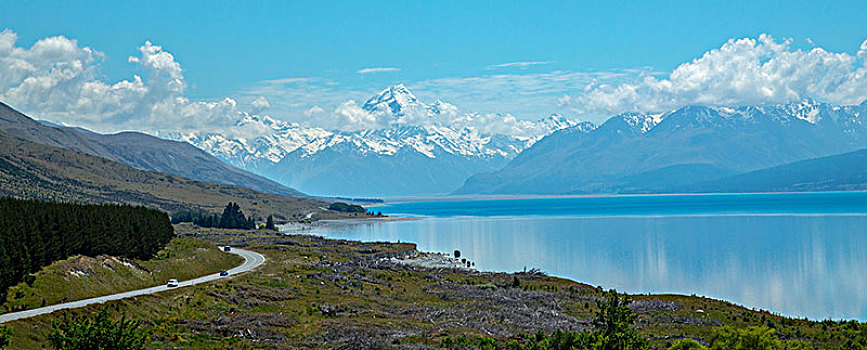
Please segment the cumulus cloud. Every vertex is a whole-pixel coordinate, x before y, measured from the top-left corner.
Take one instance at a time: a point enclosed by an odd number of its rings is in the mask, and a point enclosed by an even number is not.
[[[710,50],[695,60],[680,65],[666,77],[645,76],[630,82],[619,84],[592,84],[574,96],[566,96],[560,101],[569,104],[578,113],[607,115],[630,111],[662,111],[693,104],[724,105],[750,105],[783,103],[813,98],[840,104],[857,104],[867,99],[867,69],[864,64],[867,59],[867,41],[862,43],[856,55],[830,52],[818,47],[805,51],[791,49],[791,39],[779,40],[764,34],[756,38],[730,39],[718,49]]]
[[[388,120],[381,115],[370,113],[361,108],[354,100],[350,100],[338,106],[334,113],[334,117],[326,117],[326,119],[321,121],[328,128],[336,130],[351,131],[370,129],[379,129],[388,126]]]
[[[60,36],[41,39],[29,48],[16,47],[17,35],[9,29],[0,32],[0,100],[17,107],[34,117],[88,128],[99,131],[114,131],[132,129],[152,132],[197,129],[203,126],[231,125],[238,117],[237,103],[229,98],[213,101],[192,101],[184,96],[186,85],[181,66],[169,52],[149,41],[139,48],[140,55],[128,58],[128,62],[139,65],[148,74],[145,78],[135,75],[130,79],[108,84],[99,79],[99,68],[104,54],[88,47],[81,47],[76,40]]]
[[[522,62],[512,62],[493,65],[487,66],[486,69],[490,69],[505,68],[513,67],[524,68],[532,66],[541,65],[546,65],[552,63],[549,61],[526,61]]]
[[[357,71],[358,74],[369,74],[374,73],[391,72],[395,72],[400,71],[400,69],[395,67],[371,67],[369,68],[364,68]]]
[[[526,120],[521,120],[510,114],[468,114],[455,117],[450,123],[452,127],[473,129],[483,134],[494,135],[508,135],[522,137],[536,137],[540,132],[537,123]]]
[[[321,114],[325,112],[325,110],[321,107],[317,105],[314,106],[304,111],[305,116],[310,117],[312,116]]]
[[[618,113],[629,111],[663,111],[691,104],[732,105],[779,103],[811,98],[844,104],[857,104],[867,99],[867,41],[862,42],[855,54],[829,52],[815,45],[809,50],[792,50],[792,40],[777,40],[767,35],[756,38],[733,39],[664,75],[647,68],[594,72],[555,71],[531,74],[493,74],[481,76],[432,79],[408,83],[421,101],[433,101],[440,98],[461,107],[439,102],[432,103],[440,112],[430,114],[427,108],[410,108],[402,116],[392,116],[386,111],[365,111],[354,101],[364,101],[381,87],[344,86],[333,80],[298,77],[263,81],[239,92],[240,100],[253,102],[242,107],[232,98],[196,101],[184,96],[188,86],[182,66],[173,55],[156,44],[146,41],[128,61],[145,73],[115,82],[106,82],[99,71],[105,54],[62,36],[43,38],[28,48],[17,46],[17,35],[9,29],[0,32],[0,99],[34,117],[101,131],[137,130],[156,133],[229,130],[245,112],[256,114],[266,111],[283,119],[305,125],[346,131],[401,125],[436,125],[474,128],[482,132],[527,135],[534,131],[531,121],[557,112],[578,113],[582,119],[598,121]],[[496,68],[540,66],[549,62],[511,62],[490,66]],[[394,67],[372,67],[359,70],[359,74],[400,71]]]
[[[255,99],[251,104],[253,108],[252,112],[255,113],[259,113],[269,108],[270,108],[271,104],[270,103],[266,97],[261,95]]]

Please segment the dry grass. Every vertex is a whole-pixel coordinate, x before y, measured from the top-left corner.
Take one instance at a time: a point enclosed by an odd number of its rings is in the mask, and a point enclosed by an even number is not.
[[[265,255],[270,261],[258,270],[228,281],[175,290],[157,295],[112,302],[110,307],[145,321],[152,335],[151,348],[203,349],[242,348],[268,349],[385,348],[421,349],[438,348],[443,337],[462,335],[494,338],[502,342],[536,332],[560,329],[582,330],[590,327],[601,289],[568,280],[539,275],[472,272],[453,270],[430,270],[398,264],[380,257],[415,254],[415,245],[330,240],[309,236],[277,236],[257,235],[246,238],[249,247]],[[664,348],[674,340],[683,337],[706,339],[718,325],[772,325],[781,337],[806,340],[821,349],[839,345],[847,335],[851,324],[790,319],[706,298],[670,295],[636,295],[632,306],[639,315],[638,329],[657,348]],[[56,315],[47,315],[14,323],[13,348],[39,347],[41,340],[38,330],[45,329]],[[213,236],[209,238],[234,240],[245,233],[224,232],[229,238]],[[82,313],[95,311],[97,306],[74,311]],[[516,275],[521,283],[518,287],[511,286]]]
[[[348,215],[320,209],[328,203],[306,198],[282,196],[259,192],[242,187],[190,180],[177,176],[134,169],[106,159],[78,152],[25,141],[0,131],[0,196],[10,196],[46,200],[56,200],[86,203],[114,203],[146,206],[171,212],[184,209],[199,209],[216,213],[221,211],[228,202],[237,202],[246,214],[261,218],[271,215],[281,221],[301,219],[312,213],[313,219],[334,218],[344,218]]]

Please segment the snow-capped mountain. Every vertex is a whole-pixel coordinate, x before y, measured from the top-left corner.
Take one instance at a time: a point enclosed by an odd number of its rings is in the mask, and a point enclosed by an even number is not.
[[[615,116],[590,132],[574,132],[573,128],[567,128],[552,134],[523,152],[502,169],[491,173],[473,175],[461,189],[460,193],[544,194],[557,193],[619,193],[684,191],[690,183],[700,183],[798,161],[859,150],[867,147],[867,102],[860,105],[840,106],[809,100],[803,102],[775,105],[734,107],[708,106],[689,106],[665,113],[627,113]]]
[[[403,84],[388,88],[369,99],[361,107],[364,112],[384,118],[390,126],[382,129],[345,132],[308,127],[282,121],[267,116],[245,115],[235,123],[232,135],[220,133],[185,133],[171,136],[197,146],[233,165],[252,171],[311,194],[332,195],[380,195],[445,193],[455,190],[472,174],[497,170],[522,151],[546,135],[557,130],[574,127],[590,130],[596,126],[589,123],[578,123],[556,114],[535,122],[515,121],[509,133],[484,130],[482,120],[493,118],[514,118],[510,116],[459,114],[456,106],[437,100],[430,104],[421,103]]]
[[[419,102],[413,93],[406,88],[402,83],[388,88],[366,101],[362,108],[367,111],[373,113],[390,113],[397,116],[406,114],[415,110],[422,111],[429,111],[432,113],[439,113],[439,107],[435,112],[432,107]]]

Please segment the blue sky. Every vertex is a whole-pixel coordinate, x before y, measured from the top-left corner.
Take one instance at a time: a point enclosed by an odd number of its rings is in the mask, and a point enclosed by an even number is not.
[[[301,118],[300,112],[316,105],[328,110],[348,99],[362,100],[390,84],[404,83],[425,101],[441,98],[468,112],[510,113],[526,119],[539,118],[552,111],[582,116],[581,109],[558,101],[577,94],[594,79],[613,84],[655,74],[664,76],[680,65],[724,45],[729,39],[756,38],[766,33],[778,43],[790,39],[786,51],[818,48],[855,57],[867,35],[867,1],[750,1],[604,2],[420,1],[202,2],[151,1],[143,2],[92,1],[82,2],[0,1],[0,30],[7,29],[17,34],[16,46],[26,48],[46,37],[60,35],[105,54],[99,63],[99,78],[109,83],[129,79],[133,74],[148,75],[129,60],[147,40],[162,47],[182,66],[187,99],[215,101],[228,96],[246,105],[262,94],[272,103],[271,113],[292,121]],[[547,89],[522,83],[524,76],[561,77],[579,73],[580,77]],[[468,81],[495,76],[502,77],[494,90],[475,95],[461,89],[475,89]],[[320,91],[319,97],[303,94]],[[588,114],[586,120],[602,117]]]

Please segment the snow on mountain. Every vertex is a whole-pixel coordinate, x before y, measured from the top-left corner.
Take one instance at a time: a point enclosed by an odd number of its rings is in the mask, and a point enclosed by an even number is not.
[[[329,176],[327,168],[334,167],[332,157],[326,165],[321,153],[349,155],[375,161],[410,162],[402,159],[414,159],[415,166],[434,167],[448,163],[450,167],[464,167],[464,171],[455,174],[464,178],[431,182],[436,191],[450,191],[457,187],[466,177],[476,172],[494,170],[546,135],[561,129],[576,127],[591,129],[595,126],[589,123],[580,123],[555,114],[535,122],[518,120],[511,116],[466,114],[458,116],[458,107],[439,100],[426,105],[403,85],[395,85],[383,90],[365,102],[361,108],[364,112],[385,118],[390,126],[375,130],[341,131],[309,127],[278,120],[271,117],[245,114],[229,132],[190,133],[171,135],[173,138],[188,142],[236,166],[256,172],[285,183],[292,183],[304,192],[304,185],[297,182],[300,176],[286,176],[291,172],[311,174],[305,178],[322,175]],[[485,127],[492,121],[507,125],[504,132],[492,131]],[[317,185],[315,193],[330,192]],[[421,158],[432,160],[419,163]]]
[[[557,132],[526,149],[501,170],[472,176],[457,193],[541,194],[584,193],[635,193],[681,191],[686,184],[711,181],[715,179],[777,166],[787,163],[859,150],[867,147],[867,102],[857,105],[841,106],[810,100],[785,104],[729,107],[723,106],[688,106],[664,113],[626,113],[612,117],[597,128],[585,133]]]
[[[418,101],[414,94],[407,89],[403,84],[393,86],[389,87],[367,101],[361,108],[369,112],[389,112],[394,115],[404,114],[412,109],[425,109],[428,107]]]
[[[532,137],[487,134],[469,126],[451,126],[434,123],[422,126],[394,123],[392,127],[376,130],[364,130],[352,132],[331,131],[317,128],[306,127],[278,120],[267,116],[245,115],[235,123],[237,135],[233,136],[219,133],[196,134],[192,133],[173,135],[177,139],[191,143],[237,166],[255,168],[263,162],[277,163],[287,155],[296,151],[298,157],[308,157],[324,149],[343,144],[351,145],[361,154],[373,153],[383,155],[393,155],[401,148],[408,147],[430,158],[437,158],[434,148],[450,154],[473,157],[497,156],[510,158],[551,132],[580,124],[555,113],[532,124]],[[414,113],[422,113],[431,119],[443,115],[455,115],[457,107],[439,100],[429,105],[422,103],[404,85],[396,85],[386,89],[365,102],[362,108],[371,113],[389,113],[397,122],[403,116]],[[500,136],[497,143],[490,142],[496,136]]]

